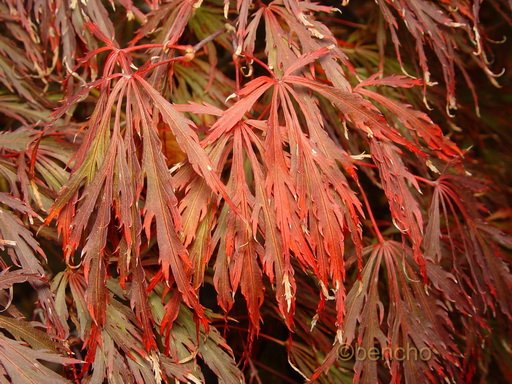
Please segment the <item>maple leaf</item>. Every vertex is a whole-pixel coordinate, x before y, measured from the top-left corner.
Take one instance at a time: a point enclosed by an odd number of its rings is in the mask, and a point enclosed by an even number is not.
[[[32,383],[64,383],[68,382],[65,378],[59,375],[39,362],[44,361],[59,364],[73,364],[80,363],[80,360],[63,356],[44,350],[36,350],[26,346],[22,343],[8,338],[0,333],[0,364],[2,368],[2,375],[5,380],[9,380],[13,383],[25,384]]]
[[[466,55],[470,55],[479,62],[479,65],[494,83],[493,74],[489,68],[482,36],[483,32],[478,25],[480,6],[476,3],[469,3],[461,4],[455,12],[444,4],[440,4],[426,0],[404,0],[393,2],[385,0],[380,0],[376,3],[381,7],[383,17],[388,24],[397,57],[404,73],[402,57],[400,51],[401,43],[397,31],[400,25],[392,11],[397,12],[415,41],[417,57],[426,84],[430,84],[430,76],[429,61],[426,48],[431,48],[441,65],[446,89],[447,110],[458,108],[455,97],[456,67],[462,72],[469,87],[474,88],[473,82],[466,72]],[[469,44],[464,44],[459,41],[464,38]],[[473,92],[476,104],[478,103],[475,92]]]
[[[20,219],[11,212],[0,207],[0,247],[7,247],[7,252],[13,264],[20,267],[24,274],[40,277],[42,279],[30,279],[30,282],[37,294],[40,302],[44,309],[49,322],[55,327],[56,336],[63,338],[67,337],[68,330],[67,325],[56,316],[55,305],[48,283],[42,280],[46,273],[40,261],[37,256],[44,257],[44,253],[30,231],[24,226]],[[32,210],[21,202],[6,195],[0,193],[0,202],[12,207],[23,213],[27,213],[32,218],[37,216]]]
[[[460,366],[457,347],[449,332],[454,329],[445,308],[429,298],[416,271],[409,264],[410,250],[404,249],[403,245],[392,241],[387,241],[381,244],[367,248],[364,253],[370,255],[363,271],[362,280],[356,281],[347,296],[347,315],[343,331],[343,342],[339,342],[333,348],[329,356],[311,378],[316,378],[324,370],[328,368],[343,346],[350,346],[356,340],[354,351],[360,350],[367,353],[377,347],[381,352],[381,359],[389,363],[390,381],[399,382],[403,379],[407,382],[415,382],[423,376],[430,382],[435,382],[435,377],[443,376],[456,377]],[[354,382],[374,383],[379,381],[377,359],[356,359],[354,366]],[[382,277],[381,268],[385,268],[388,293],[392,304],[389,308],[384,307],[378,288]],[[396,351],[411,353],[424,353],[429,358],[415,359],[415,363],[411,364],[412,357],[401,362]],[[448,277],[438,274],[436,280],[437,284]],[[387,321],[383,322],[386,315]]]
[[[462,175],[448,175],[444,174],[439,177],[435,184],[429,211],[429,221],[427,225],[428,235],[425,239],[425,245],[428,257],[438,262],[448,257],[453,259],[457,253],[462,253],[465,257],[459,261],[462,265],[454,266],[453,273],[457,281],[466,281],[471,288],[465,291],[463,295],[473,296],[478,293],[484,306],[494,308],[496,300],[504,314],[510,318],[512,312],[506,292],[512,283],[507,267],[503,260],[504,256],[498,245],[502,238],[502,244],[510,246],[510,237],[484,223],[478,208],[480,204],[472,194],[486,190],[485,185]],[[486,290],[481,284],[486,285],[494,298],[481,293]],[[468,274],[464,273],[461,268],[466,263],[470,270]],[[489,239],[495,239],[496,243],[492,243]],[[482,274],[482,266],[487,272]],[[449,234],[448,238],[444,237],[444,233]],[[489,237],[484,237],[483,233],[487,233]],[[454,238],[456,234],[459,239]]]
[[[408,88],[422,83],[402,76],[395,76],[378,79],[374,76],[365,80],[358,84],[355,89],[357,92],[375,101],[380,104],[396,117],[407,129],[415,134],[418,139],[423,139],[428,148],[436,152],[434,153],[444,160],[460,157],[462,153],[453,142],[443,134],[439,126],[435,125],[425,113],[415,110],[408,106],[370,90],[365,87],[385,85],[393,87],[404,87]]]
[[[28,274],[22,269],[11,271],[7,269],[0,272],[0,289],[6,289],[11,288],[14,284],[26,282],[30,280],[37,280],[40,278],[34,274]]]
[[[337,296],[338,308],[337,324],[341,326],[343,319],[344,278],[343,249],[335,244],[344,239],[345,224],[352,235],[352,239],[357,248],[361,247],[358,215],[362,213],[361,208],[336,162],[329,159],[330,155],[341,163],[349,158],[340,150],[335,150],[332,141],[325,133],[322,121],[316,118],[317,108],[312,99],[288,86],[277,85],[272,79],[262,77],[249,83],[237,93],[241,99],[225,112],[213,126],[205,142],[210,143],[222,135],[232,134],[237,145],[233,145],[233,157],[241,156],[236,152],[247,152],[257,190],[253,198],[238,180],[235,192],[237,196],[248,201],[255,200],[252,210],[253,232],[257,227],[261,210],[265,226],[260,229],[265,233],[269,230],[274,232],[270,238],[266,235],[265,252],[262,258],[263,269],[272,280],[276,278],[276,292],[282,315],[290,322],[295,288],[290,258],[292,252],[304,266],[316,270],[326,293],[330,278]],[[263,140],[250,131],[247,124],[240,123],[236,125],[266,91],[273,92],[267,123],[257,127],[266,134]],[[226,255],[217,260],[217,274],[216,284],[225,310],[230,308],[229,293],[233,287],[226,285],[226,278],[232,252],[239,247],[232,243],[233,235],[225,233],[221,247],[226,249]],[[328,49],[321,49],[313,55],[305,57],[287,71],[292,72],[327,53]],[[249,239],[247,234],[238,240],[244,248],[251,249]],[[253,147],[258,148],[263,162],[261,166]],[[303,115],[296,112],[293,102],[300,104]],[[310,189],[306,186],[325,184],[323,189]],[[290,76],[285,72],[283,80],[291,85]],[[279,113],[284,115],[284,127],[280,126]],[[289,146],[290,154],[281,152],[284,145]],[[243,181],[241,167],[236,177]],[[305,135],[302,127],[307,128],[310,138]],[[323,191],[332,189],[331,194],[324,194]],[[308,248],[315,250],[316,259]],[[245,138],[241,140],[239,130]]]
[[[490,49],[511,22],[509,0],[472,1],[386,0],[332,4],[293,0],[255,1],[185,0],[132,2],[0,0],[0,124],[0,301],[5,312],[0,317],[0,378],[6,382],[206,382],[213,377],[223,383],[312,380],[319,383],[382,382],[496,381],[499,376],[510,378],[510,346],[506,343],[511,315],[510,230],[506,124],[506,99],[489,91],[483,73],[497,86],[493,70],[506,61],[506,50]],[[462,95],[465,91],[484,106],[481,120],[471,114]],[[377,351],[377,359],[359,356]],[[346,359],[348,348],[357,354]]]
[[[105,96],[93,112],[88,135],[82,144],[72,175],[45,222],[60,214],[65,207],[76,209],[79,190],[84,184],[89,186],[83,190],[83,199],[71,224],[72,231],[63,226],[69,219],[66,214],[61,215],[60,227],[65,233],[67,259],[78,248],[84,231],[91,223],[94,228],[83,247],[85,273],[88,280],[89,309],[95,321],[100,325],[104,323],[106,298],[104,284],[107,276],[106,271],[108,261],[104,259],[107,232],[111,219],[111,205],[119,207],[116,215],[123,229],[127,254],[123,256],[130,260],[131,254],[138,258],[141,243],[140,232],[143,227],[147,238],[151,238],[151,222],[156,220],[156,231],[164,279],[169,280],[171,275],[186,302],[196,309],[197,313],[202,317],[196,294],[190,284],[191,266],[188,254],[177,233],[181,230],[181,220],[173,190],[171,177],[167,169],[155,122],[160,117],[171,130],[194,170],[202,176],[213,192],[222,194],[229,201],[223,185],[215,174],[208,158],[201,146],[196,135],[189,126],[193,123],[183,117],[148,83],[136,73],[132,78],[121,78],[114,85],[111,93]],[[124,153],[134,148],[134,132],[142,136],[142,158],[129,163],[124,160]],[[146,190],[142,222],[137,207],[145,178]],[[128,122],[125,132],[121,133],[121,109],[126,98],[125,113]],[[128,57],[114,53],[112,57],[124,65]],[[115,106],[113,130],[110,133],[111,111]],[[94,206],[99,202],[96,218],[90,218]],[[90,153],[101,153],[102,160],[93,158]],[[150,102],[155,103],[155,110],[148,107]],[[132,178],[139,178],[133,187]],[[114,45],[104,37],[106,44]],[[116,167],[120,172],[114,175]],[[56,116],[63,113],[63,108]],[[148,340],[148,345],[154,344]]]

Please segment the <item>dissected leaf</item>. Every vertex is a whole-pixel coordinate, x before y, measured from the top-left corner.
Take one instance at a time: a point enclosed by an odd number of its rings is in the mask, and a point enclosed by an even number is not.
[[[0,382],[154,383],[177,382],[267,383],[271,381],[337,383],[493,382],[510,376],[510,321],[512,317],[510,257],[511,248],[508,131],[508,70],[504,75],[502,92],[491,91],[508,59],[507,35],[512,24],[510,0],[391,0],[339,2],[223,0],[116,1],[0,0],[0,305]],[[469,106],[471,96],[477,106],[475,114]]]
[[[64,378],[42,364],[40,361],[49,362],[59,364],[72,364],[81,363],[77,359],[65,357],[43,350],[36,350],[28,347],[19,342],[10,339],[0,334],[0,363],[3,369],[2,375],[11,382],[23,384],[28,383],[64,383],[68,382]]]

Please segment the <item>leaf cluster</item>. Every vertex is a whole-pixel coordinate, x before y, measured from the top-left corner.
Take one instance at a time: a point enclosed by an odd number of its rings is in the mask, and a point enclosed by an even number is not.
[[[207,0],[131,1],[0,0],[0,305],[0,381],[17,383],[62,382],[104,383],[221,382],[421,383],[512,380],[510,333],[512,316],[511,233],[507,164],[512,164],[505,142],[507,119],[488,107],[500,71],[501,51],[491,46],[499,33],[510,33],[512,4],[506,0],[385,0],[335,3],[291,0]],[[344,355],[346,351],[380,351],[377,359]],[[401,360],[393,351],[416,352]],[[429,358],[416,357],[427,350]]]

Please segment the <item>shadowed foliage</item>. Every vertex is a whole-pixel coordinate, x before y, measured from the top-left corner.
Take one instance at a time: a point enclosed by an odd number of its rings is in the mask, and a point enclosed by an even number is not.
[[[16,383],[303,383],[456,383],[512,381],[512,305],[510,180],[512,165],[508,110],[512,107],[510,26],[511,0],[378,0],[374,1],[224,0],[80,0],[0,0],[0,305],[0,381]]]

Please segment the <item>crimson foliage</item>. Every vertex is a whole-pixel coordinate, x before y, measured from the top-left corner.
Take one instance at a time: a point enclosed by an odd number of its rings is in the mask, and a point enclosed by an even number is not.
[[[511,348],[512,290],[509,191],[506,187],[508,157],[507,117],[499,114],[510,101],[492,95],[505,49],[490,46],[510,31],[512,3],[506,0],[390,0],[339,2],[222,0],[119,1],[1,0],[0,5],[0,98],[2,130],[0,134],[0,300],[5,310],[0,316],[0,380],[15,383],[141,383],[218,381],[222,383],[301,382],[464,382],[512,379]]]

